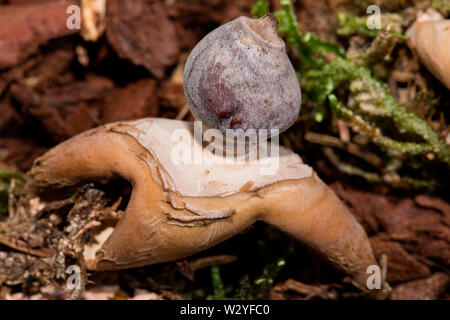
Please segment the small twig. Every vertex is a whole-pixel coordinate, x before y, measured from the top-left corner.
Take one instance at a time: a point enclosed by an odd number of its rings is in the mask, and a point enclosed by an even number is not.
[[[334,151],[331,147],[323,147],[324,154],[331,163],[337,168],[344,173],[350,175],[354,175],[359,176],[363,178],[367,181],[371,183],[380,183],[382,182],[392,186],[407,189],[411,187],[420,188],[426,188],[430,190],[435,189],[437,185],[436,181],[432,180],[428,181],[410,178],[411,177],[402,177],[395,171],[391,171],[381,175],[377,173],[364,171],[362,169],[346,163],[342,162]]]
[[[185,104],[178,114],[175,119],[177,120],[181,120],[184,119],[189,112],[189,108],[188,104]]]
[[[305,296],[304,300],[308,300],[317,297],[327,300],[334,300],[338,298],[338,294],[334,288],[334,285],[311,285],[300,282],[292,279],[288,279],[282,284],[280,284],[274,287],[274,291],[280,291],[284,292],[289,291],[293,291],[301,295]]]
[[[49,258],[52,256],[53,252],[50,248],[33,249],[29,247],[22,241],[14,239],[7,238],[0,234],[0,244],[4,245],[8,247],[16,250],[22,252],[39,257],[44,258]]]
[[[374,183],[379,183],[383,181],[380,175],[376,173],[370,172],[365,171],[359,168],[346,163],[343,163],[330,147],[323,147],[324,154],[333,165],[341,171],[349,175],[356,175],[362,177],[369,182]]]
[[[211,256],[197,259],[190,262],[189,261],[189,266],[190,270],[194,272],[202,269],[210,267],[216,265],[221,265],[231,263],[237,260],[237,257],[233,255],[219,255],[215,256]]]
[[[219,255],[215,256],[212,256],[200,258],[192,261],[186,262],[185,261],[178,263],[180,268],[180,272],[187,278],[191,281],[194,281],[194,273],[199,270],[214,266],[216,266],[231,263],[237,260],[237,257],[232,255]]]
[[[366,151],[362,151],[359,146],[351,142],[345,143],[341,140],[333,136],[322,134],[311,132],[306,132],[304,137],[306,141],[327,146],[338,148],[346,151],[364,160],[376,168],[382,168],[382,161],[379,157],[372,153]]]

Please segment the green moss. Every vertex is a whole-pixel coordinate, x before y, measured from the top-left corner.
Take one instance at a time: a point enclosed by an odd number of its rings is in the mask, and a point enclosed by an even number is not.
[[[348,36],[358,34],[364,35],[370,37],[374,37],[378,34],[378,30],[374,29],[367,29],[367,17],[359,17],[351,14],[347,12],[339,12],[337,15],[338,25],[337,34],[344,36]]]
[[[7,210],[8,206],[9,192],[9,187],[12,180],[14,179],[17,181],[21,184],[22,184],[26,181],[26,177],[23,173],[11,170],[0,169],[0,215],[4,214]]]
[[[251,9],[251,13],[253,17],[258,18],[259,18],[263,16],[267,13],[268,13],[270,9],[269,6],[269,1],[267,0],[256,0],[255,4],[254,5]]]
[[[360,134],[366,135],[370,141],[379,147],[379,152],[384,154],[386,172],[395,177],[402,165],[415,162],[415,170],[422,169],[436,159],[450,167],[450,148],[430,125],[415,113],[408,110],[395,99],[390,92],[387,84],[373,75],[370,67],[373,62],[382,61],[394,48],[398,39],[406,38],[401,34],[401,17],[396,14],[383,14],[382,23],[385,27],[382,31],[366,29],[366,17],[356,17],[344,12],[337,14],[340,27],[338,33],[342,35],[361,34],[375,38],[370,48],[356,58],[345,56],[345,49],[340,45],[323,40],[313,33],[300,31],[291,0],[281,0],[282,9],[274,13],[279,21],[278,31],[285,36],[297,60],[299,79],[302,85],[303,100],[308,100],[317,107],[313,118],[319,123],[332,115],[342,120]],[[422,182],[404,177],[401,181],[410,182],[412,187],[423,187]],[[388,164],[394,158],[399,158],[400,168],[390,169]],[[395,126],[396,137],[390,136],[390,131],[386,130],[389,122]],[[325,59],[325,54],[333,54],[335,58]],[[423,158],[420,164],[416,161],[417,155]],[[338,95],[342,90],[347,91],[346,95]],[[376,183],[377,179],[366,179]],[[328,106],[332,114],[327,114]],[[360,97],[365,97],[363,102]]]

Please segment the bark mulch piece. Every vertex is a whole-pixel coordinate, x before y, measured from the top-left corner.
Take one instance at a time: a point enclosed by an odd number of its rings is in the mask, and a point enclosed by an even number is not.
[[[395,287],[390,297],[391,300],[434,300],[439,298],[445,290],[448,285],[449,281],[449,275],[442,273],[435,273],[435,274],[425,279],[413,281],[401,284]]]
[[[118,88],[109,93],[106,97],[101,109],[101,123],[105,123],[124,120],[128,120],[149,117],[155,117],[158,113],[158,102],[156,82],[154,79],[141,79],[122,88]]]
[[[47,149],[38,145],[29,138],[7,137],[2,136],[0,139],[0,162],[4,163],[9,167],[13,169],[17,169],[23,172],[27,171],[31,166],[35,158],[36,158],[43,154]]]
[[[166,8],[164,4],[160,2],[147,1],[141,0],[132,1],[120,0],[111,0],[107,2],[106,27],[106,32],[107,38],[116,51],[119,57],[130,60],[134,64],[145,67],[150,72],[158,79],[163,78],[166,68],[176,63],[179,52],[176,30],[174,25],[169,18],[166,12]]]
[[[336,193],[348,204],[352,211],[368,232],[374,251],[378,259],[385,253],[388,258],[388,266],[387,279],[393,284],[399,284],[401,290],[408,290],[412,292],[414,288],[418,288],[435,282],[434,280],[424,281],[428,279],[438,279],[442,283],[442,272],[447,272],[450,267],[450,231],[449,222],[450,206],[443,200],[435,196],[419,195],[412,199],[390,196],[357,190],[338,182],[331,184]],[[394,287],[394,291],[397,298],[404,294],[397,291]],[[417,281],[407,282],[418,279],[426,279]]]
[[[388,268],[387,279],[391,284],[395,283],[424,278],[431,274],[430,269],[425,265],[421,263],[413,256],[406,251],[398,242],[382,240],[380,236],[370,238],[375,255],[379,258],[382,254],[386,254],[388,258]]]
[[[72,82],[64,85],[45,89],[44,92],[39,92],[33,88],[24,83],[19,83],[11,85],[11,91],[15,98],[22,106],[22,113],[35,119],[56,142],[62,141],[72,136],[94,127],[99,123],[98,103],[103,100],[106,93],[114,88],[113,82],[108,78],[95,75],[89,75],[85,80]]]
[[[67,28],[66,23],[68,16],[66,12],[68,6],[79,3],[76,1],[52,1],[50,2],[26,3],[26,5],[0,5],[0,70],[5,68],[12,67],[38,51],[39,46],[47,42],[48,40],[77,33],[79,30]]]

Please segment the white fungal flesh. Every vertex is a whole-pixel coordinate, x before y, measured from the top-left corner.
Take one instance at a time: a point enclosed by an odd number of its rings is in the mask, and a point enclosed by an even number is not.
[[[217,165],[224,158],[219,154],[214,154],[202,147],[201,143],[194,138],[194,124],[187,122],[155,118],[147,118],[139,120],[128,122],[126,126],[114,125],[109,130],[125,133],[134,137],[143,147],[149,151],[165,170],[161,172],[161,178],[165,184],[166,189],[177,192],[182,196],[195,197],[227,196],[242,191],[253,191],[271,184],[287,180],[300,179],[312,176],[312,168],[303,163],[300,157],[289,149],[279,146],[279,154],[273,154],[261,159],[251,159],[241,163],[234,162]],[[184,153],[176,153],[182,150],[190,155],[185,162],[180,162],[178,156]],[[200,157],[194,158],[194,152],[200,152]]]

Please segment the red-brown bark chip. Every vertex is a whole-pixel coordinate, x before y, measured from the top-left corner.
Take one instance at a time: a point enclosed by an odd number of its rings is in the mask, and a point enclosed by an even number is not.
[[[376,216],[380,223],[390,236],[392,238],[401,242],[408,251],[433,259],[448,266],[450,265],[450,228],[444,223],[445,219],[444,215],[438,211],[418,206],[412,199],[403,199],[387,210],[381,210],[376,212]]]
[[[393,288],[392,293],[390,297],[391,300],[432,300],[439,299],[440,295],[444,292],[449,282],[449,276],[443,273],[435,273],[435,274],[425,279],[417,280],[401,284]]]
[[[158,98],[156,92],[156,81],[153,79],[143,79],[130,84],[123,88],[116,89],[107,95],[104,104],[101,109],[101,123],[106,123],[124,120],[129,120],[147,117],[155,117],[158,113]]]
[[[167,107],[174,108],[180,111],[186,103],[184,92],[183,85],[179,83],[163,82],[158,92],[159,99],[162,106]]]
[[[336,182],[329,186],[336,192],[336,194],[346,201],[351,211],[369,234],[377,232],[379,228],[379,224],[374,213],[377,211],[382,210],[389,204],[386,198],[381,195],[377,195],[372,193],[363,192],[355,189],[346,188],[341,182]]]
[[[175,27],[168,17],[166,11],[164,4],[157,2],[141,0],[130,1],[128,0],[111,0],[107,2],[106,31],[107,38],[120,57],[129,60],[133,63],[144,67],[149,71],[157,78],[162,78],[164,75],[165,68],[176,63],[179,52],[178,42]]]
[[[450,204],[449,204],[443,200],[437,197],[426,195],[419,195],[415,197],[415,202],[419,205],[426,208],[431,208],[439,211],[444,215],[443,220],[443,221],[446,225],[450,227]]]
[[[388,259],[388,268],[387,281],[394,283],[423,278],[429,276],[430,272],[429,268],[418,261],[403,248],[399,243],[382,239],[379,236],[370,238],[375,255],[379,261],[382,254],[386,254]]]
[[[42,93],[24,84],[12,84],[11,91],[16,100],[20,102],[22,106],[23,113],[35,119],[43,127],[46,132],[50,134],[55,142],[61,141],[98,125],[99,121],[99,104],[104,101],[105,94],[112,90],[114,86],[113,82],[109,79],[104,77],[94,75],[90,75],[85,80],[72,82],[59,86],[47,88]]]
[[[399,201],[392,207],[390,211],[377,211],[375,214],[380,223],[389,233],[393,234],[408,233],[423,230],[433,231],[434,227],[439,226],[441,215],[433,210],[423,209],[415,205],[414,201],[405,197]]]
[[[339,183],[335,183],[331,186],[337,194],[347,202],[352,212],[370,235],[380,231],[384,232],[385,239],[391,243],[399,243],[404,249],[413,254],[432,260],[431,264],[436,263],[450,266],[450,215],[449,206],[446,202],[439,198],[426,195],[417,195],[414,201],[408,198],[388,197],[381,194],[366,192],[343,186]],[[398,277],[391,274],[397,270],[387,270],[391,277]]]
[[[24,172],[28,170],[31,166],[35,158],[41,156],[47,149],[37,145],[29,139],[24,139],[13,137],[4,137],[0,136],[0,162],[5,164],[9,167],[20,170]]]
[[[24,5],[8,5],[0,6],[0,70],[6,68],[14,66],[38,50],[39,46],[52,39],[77,33],[79,30],[67,28],[67,20],[70,15],[65,12],[69,6],[78,3],[78,1],[72,0],[58,1],[31,3]]]

